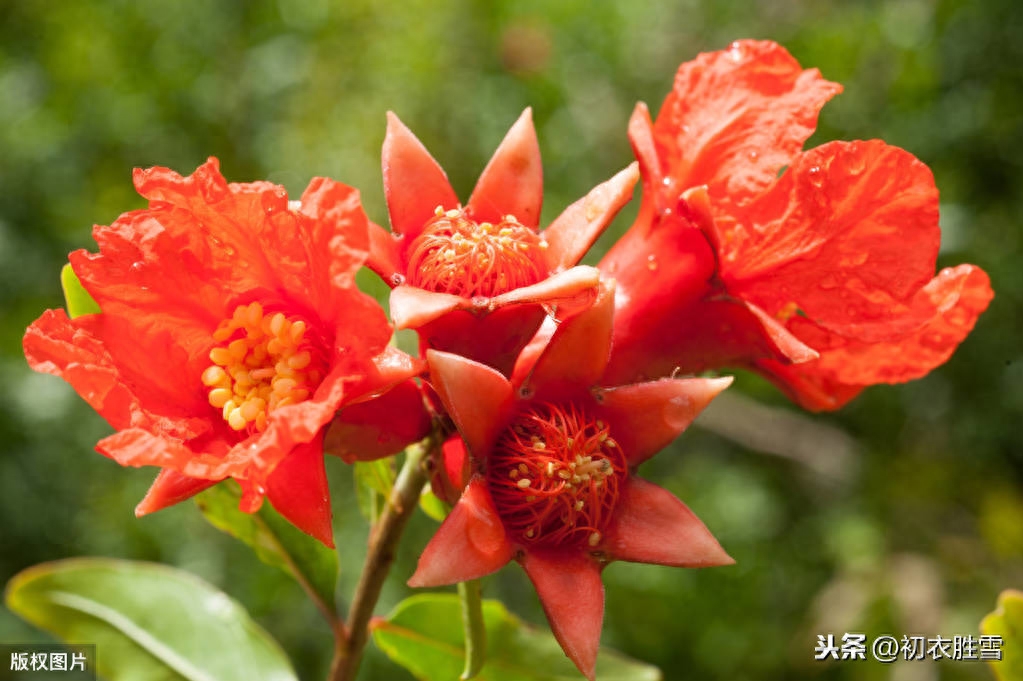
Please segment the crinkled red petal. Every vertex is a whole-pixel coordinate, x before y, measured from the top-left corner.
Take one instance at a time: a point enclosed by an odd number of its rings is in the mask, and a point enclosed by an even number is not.
[[[640,479],[630,476],[622,486],[611,523],[605,532],[601,547],[612,559],[680,567],[707,567],[727,565],[734,563],[703,523],[686,505],[665,489]]]
[[[461,497],[428,544],[420,557],[416,571],[407,583],[414,587],[424,587],[446,585],[478,578],[494,572],[509,562],[513,555],[513,548],[504,529],[483,478],[475,477],[469,483]]]
[[[334,548],[331,507],[328,486],[321,445],[308,443],[293,447],[290,452],[274,469],[266,481],[266,497],[279,513],[297,527],[329,547]]]
[[[446,210],[455,208],[459,202],[443,170],[413,133],[394,114],[389,112],[387,130],[382,152],[382,166],[385,195],[393,233],[404,235],[405,243],[410,243],[418,236],[426,222],[432,219],[437,205]]]
[[[639,178],[638,165],[634,163],[591,191],[583,198],[570,205],[542,234],[549,247],[543,252],[549,272],[559,272],[577,265],[592,245],[625,204],[630,200],[635,183]]]
[[[608,424],[610,434],[621,448],[630,466],[637,466],[665,447],[684,431],[707,405],[733,381],[731,377],[710,379],[698,378],[669,379],[602,389],[595,392],[598,405],[595,413]]]
[[[814,410],[837,409],[855,396],[864,386],[876,383],[897,383],[919,378],[946,361],[969,333],[993,296],[989,279],[985,272],[971,264],[943,270],[914,297],[911,305],[914,317],[929,316],[927,322],[901,338],[878,343],[867,343],[812,328],[811,322],[803,321],[799,332],[808,335],[816,330],[823,348],[819,361],[788,367],[771,362],[761,362],[761,368],[806,408]]]
[[[707,184],[714,199],[724,199],[738,205],[746,204],[773,182],[781,168],[788,164],[814,130],[821,106],[841,90],[841,85],[824,80],[817,69],[804,70],[784,48],[772,41],[736,41],[728,50],[700,54],[695,60],[682,64],[676,76],[673,90],[662,105],[654,130],[661,157],[677,191],[693,186]]]
[[[522,565],[535,587],[554,634],[566,654],[589,681],[593,681],[604,612],[604,587],[600,576],[601,566],[587,553],[577,551],[549,552],[527,551],[522,559]]]
[[[512,215],[523,225],[536,228],[539,223],[543,194],[543,181],[540,151],[532,119],[532,111],[528,107],[511,128],[482,173],[466,206],[467,214],[477,222],[490,222],[496,224],[502,221],[506,215]]]
[[[371,399],[344,407],[336,415],[327,430],[324,442],[324,450],[341,458],[346,462],[369,461],[396,454],[410,444],[423,438],[430,432],[432,418],[425,408],[419,387],[414,380],[408,380]]]
[[[482,461],[492,447],[505,425],[514,401],[513,387],[502,374],[490,367],[458,355],[429,349],[427,356],[430,369],[430,381],[465,441],[472,455]]]
[[[862,142],[833,142],[799,155],[781,178],[755,203],[730,215],[717,214],[714,239],[718,246],[722,278],[731,294],[753,302],[772,315],[789,308],[827,329],[871,343],[900,336],[925,321],[914,316],[912,297],[932,278],[941,234],[938,225],[938,195],[930,170],[908,152],[879,141]]]
[[[166,334],[155,336],[164,352],[155,356],[167,360],[166,368],[154,362],[154,355],[144,353],[148,348],[134,342],[133,325],[118,317],[105,314],[87,315],[71,321],[63,310],[48,310],[27,329],[23,343],[29,365],[35,370],[62,377],[98,412],[116,429],[137,426],[184,439],[195,437],[211,429],[210,420],[203,415],[211,409],[181,369],[195,363]]]
[[[136,506],[135,515],[139,517],[179,503],[188,499],[218,482],[214,480],[188,477],[173,469],[163,469],[157,476],[141,502]]]

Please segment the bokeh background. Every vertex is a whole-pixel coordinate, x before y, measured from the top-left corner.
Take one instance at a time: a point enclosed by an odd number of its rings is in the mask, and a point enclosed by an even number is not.
[[[952,360],[923,380],[901,386],[872,388],[838,415],[802,415],[765,382],[744,374],[730,396],[641,472],[686,500],[738,561],[736,567],[698,572],[616,563],[605,572],[609,599],[603,643],[660,666],[668,679],[990,679],[990,671],[980,662],[816,663],[812,652],[818,633],[972,634],[1002,588],[1023,585],[1023,273],[1023,40],[1023,5],[1016,0],[895,0],[891,2],[663,0],[657,3],[528,0],[382,3],[368,0],[8,0],[0,3],[0,471],[0,582],[32,563],[73,556],[100,555],[166,562],[196,572],[240,600],[290,652],[303,679],[324,677],[331,637],[295,584],[204,523],[190,502],[137,521],[131,513],[154,472],[122,469],[91,451],[108,429],[59,379],[29,373],[20,352],[23,329],[45,308],[62,304],[57,274],[69,250],[91,246],[89,227],[143,205],[130,186],[131,167],[165,165],[186,173],[215,154],[229,180],[276,180],[298,195],[312,175],[326,175],[361,188],[370,217],[386,225],[379,169],[385,110],[395,110],[432,150],[463,197],[520,110],[532,105],[545,164],[545,220],[631,161],[625,123],[637,99],[658,107],[680,62],[741,37],[773,38],[847,90],[825,108],[813,143],[880,137],[911,151],[932,166],[942,193],[943,246],[939,266],[973,262],[990,272],[998,297]],[[341,594],[350,594],[364,551],[367,529],[353,507],[349,471],[331,461],[343,568]],[[531,622],[544,623],[537,601],[522,572],[512,566],[486,582],[485,590]],[[403,584],[434,524],[423,516],[415,519],[378,612],[385,612],[408,592]],[[47,640],[0,608],[0,641]],[[408,675],[372,651],[360,679],[408,679]],[[592,262],[629,223],[630,212],[618,220],[591,256]]]

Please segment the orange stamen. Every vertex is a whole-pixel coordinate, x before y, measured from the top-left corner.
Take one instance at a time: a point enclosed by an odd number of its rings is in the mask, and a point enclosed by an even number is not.
[[[445,210],[438,206],[434,218],[429,221],[408,250],[408,284],[424,289],[466,297],[490,297],[540,281],[544,273],[541,253],[548,245],[534,230],[522,225],[512,215],[506,215],[500,223],[478,223],[466,217],[462,209]]]
[[[595,547],[599,544],[618,497],[620,485],[628,471],[625,458],[603,422],[591,419],[574,405],[543,404],[520,414],[499,440],[487,464],[487,481],[497,510],[507,530],[520,541],[534,545]]]

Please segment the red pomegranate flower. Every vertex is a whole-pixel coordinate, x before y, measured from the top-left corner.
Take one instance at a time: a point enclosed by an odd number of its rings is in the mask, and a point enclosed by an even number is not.
[[[763,372],[803,406],[816,410],[839,408],[869,384],[901,382],[920,377],[946,360],[969,332],[992,296],[986,273],[970,264],[946,269],[934,276],[939,241],[938,196],[930,170],[907,152],[879,141],[829,143],[808,151],[799,151],[814,129],[820,107],[842,88],[823,79],[816,69],[804,70],[781,46],[770,42],[740,41],[725,51],[704,54],[682,66],[654,124],[644,104],[637,105],[628,132],[643,175],[643,200],[637,221],[600,264],[620,283],[615,350],[607,376],[617,381],[729,365],[745,366]]]
[[[417,138],[391,113],[382,154],[384,187],[393,233],[371,224],[371,254],[367,264],[393,287],[389,310],[397,328],[417,328],[423,347],[455,352],[509,372],[518,353],[543,321],[546,308],[590,303],[599,278],[597,270],[576,264],[630,196],[639,174],[634,164],[598,187],[564,211],[543,233],[538,232],[542,195],[542,167],[531,112],[528,108],[513,126],[480,177],[467,203],[462,207],[441,168]]]
[[[70,320],[63,310],[47,310],[27,331],[23,345],[31,368],[62,377],[119,432],[100,441],[96,450],[123,465],[153,465],[163,469],[137,511],[139,515],[176,503],[223,479],[233,477],[244,487],[243,510],[256,511],[265,494],[277,510],[309,534],[332,546],[330,507],[322,454],[323,432],[340,408],[404,383],[421,369],[416,361],[386,346],[392,332],[379,304],[355,288],[354,277],[368,254],[367,222],[354,189],[322,178],[314,179],[297,205],[289,203],[284,188],[270,183],[227,184],[213,158],[186,178],[162,167],[135,171],[134,184],[150,207],[123,214],[110,226],[93,229],[100,253],[73,252],[69,261],[82,284],[102,310]],[[402,387],[376,402],[377,418],[362,413],[362,423],[378,423],[393,401],[409,409],[408,387]],[[426,416],[409,410],[403,416],[422,429]],[[378,448],[366,456],[386,454]]]
[[[732,562],[707,529],[683,503],[663,489],[632,476],[634,468],[672,441],[732,379],[669,379],[610,388],[598,387],[610,351],[613,308],[613,286],[603,285],[593,307],[562,323],[525,380],[514,384],[492,368],[456,355],[432,350],[428,352],[431,381],[463,437],[473,459],[474,473],[455,507],[424,550],[410,586],[435,586],[473,579],[495,571],[511,560],[519,561],[536,588],[553,631],[569,658],[592,680],[605,604],[600,572],[612,559],[691,567],[722,565]]]

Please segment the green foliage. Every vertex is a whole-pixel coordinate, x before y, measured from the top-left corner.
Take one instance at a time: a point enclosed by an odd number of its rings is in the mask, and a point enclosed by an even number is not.
[[[33,566],[14,577],[7,586],[6,606],[35,625],[70,643],[97,643],[99,674],[111,681],[292,681],[297,678],[279,645],[255,623],[238,603],[203,581],[183,571],[157,564],[107,559],[72,559]]]
[[[642,99],[656,114],[679,63],[743,37],[773,38],[846,89],[823,109],[812,145],[835,139],[882,139],[908,149],[933,168],[941,192],[942,266],[972,261],[990,272],[997,296],[973,333],[947,364],[920,382],[871,388],[842,412],[808,417],[848,434],[857,449],[846,458],[798,432],[783,434],[839,474],[829,478],[802,463],[760,454],[756,442],[736,443],[694,427],[675,446],[643,465],[639,474],[671,489],[696,512],[737,560],[735,568],[693,571],[615,563],[607,569],[606,641],[677,676],[705,681],[820,679],[836,681],[887,680],[900,665],[812,663],[816,633],[967,634],[998,590],[1019,582],[1023,549],[1023,348],[1023,222],[1023,39],[1023,4],[1017,0],[822,0],[791,2],[680,0],[646,3],[518,0],[382,3],[365,0],[255,0],[243,1],[74,0],[65,2],[0,2],[0,373],[7,387],[0,396],[0,579],[53,557],[100,553],[179,565],[224,585],[283,642],[303,678],[325,678],[331,636],[285,572],[252,564],[246,546],[221,540],[187,504],[135,521],[130,512],[153,479],[153,469],[123,469],[91,450],[110,429],[58,379],[29,372],[20,348],[24,329],[44,308],[62,305],[56,274],[76,248],[95,250],[89,228],[146,204],[131,187],[131,168],[163,165],[187,174],[212,153],[232,182],[265,179],[285,184],[295,199],[313,175],[329,176],[360,188],[370,219],[386,226],[379,157],[387,110],[395,110],[442,163],[463,200],[509,125],[527,104],[533,107],[544,164],[544,222],[633,159],[624,131],[633,104]],[[343,594],[352,592],[367,541],[347,465],[328,461],[338,526]],[[436,523],[414,518],[383,596],[382,613],[409,593],[402,586]],[[544,617],[522,572],[507,568],[488,581],[488,592],[534,622]],[[744,377],[732,389],[794,413],[774,386]],[[940,664],[940,681],[991,681],[985,664]],[[362,681],[409,679],[380,654],[368,657]],[[35,630],[0,609],[0,640],[31,641]],[[631,221],[628,209],[586,259],[592,264]],[[383,299],[388,288],[366,271],[358,279]]]
[[[393,456],[368,462],[357,462],[353,465],[354,471],[355,492],[359,509],[364,518],[372,524],[376,523],[386,503],[396,477],[396,470]]]
[[[101,312],[99,306],[81,284],[70,264],[65,264],[61,270],[60,278],[69,317],[74,318],[82,315]]]
[[[447,506],[440,498],[435,495],[429,487],[426,487],[420,497],[420,507],[426,515],[439,522],[443,521],[447,517],[449,510]]]
[[[459,677],[463,669],[464,632],[460,622],[460,604],[457,596],[449,594],[425,594],[411,597],[400,603],[388,617],[376,620],[373,624],[373,640],[390,658],[407,669],[420,681],[450,681]],[[549,632],[532,628],[510,613],[500,601],[484,600],[483,617],[486,628],[486,662],[475,678],[484,681],[573,681],[582,677]],[[658,681],[662,678],[659,670],[602,647],[597,664],[597,677],[603,681]]]
[[[994,675],[1001,681],[1023,681],[1023,592],[1010,589],[1002,592],[999,597],[996,610],[985,617],[981,623],[982,634],[999,636],[1003,639],[1002,660],[990,662]]]
[[[211,524],[250,546],[263,563],[279,568],[313,591],[321,602],[332,611],[334,607],[334,595],[338,572],[337,553],[298,529],[265,503],[256,513],[244,513],[237,508],[242,494],[237,484],[232,481],[216,485],[196,497],[197,506]]]

